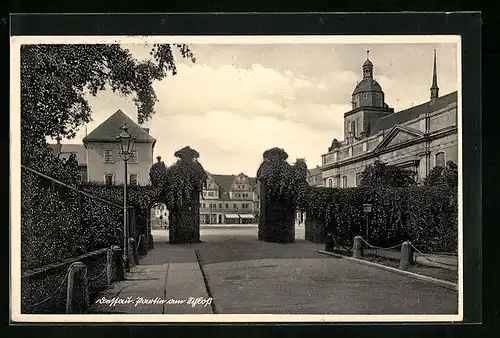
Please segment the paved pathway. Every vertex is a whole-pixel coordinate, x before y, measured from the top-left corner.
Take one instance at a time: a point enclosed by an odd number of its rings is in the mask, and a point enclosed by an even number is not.
[[[294,244],[264,243],[256,239],[257,228],[247,226],[239,228],[202,228],[201,238],[205,243],[180,245],[171,245],[167,243],[168,236],[166,231],[155,231],[155,249],[142,259],[131,276],[146,276],[147,281],[129,281],[117,284],[108,295],[108,299],[126,285],[131,284],[120,295],[155,297],[167,299],[208,298],[213,296],[213,303],[209,306],[183,304],[155,306],[136,306],[133,311],[126,305],[116,308],[100,305],[93,308],[93,312],[103,312],[182,313],[256,314],[262,313],[281,314],[453,314],[457,312],[457,292],[439,286],[350,261],[319,254],[317,250],[324,246],[303,241],[303,228],[296,231],[298,239]],[[205,284],[199,263],[202,267],[206,278]]]

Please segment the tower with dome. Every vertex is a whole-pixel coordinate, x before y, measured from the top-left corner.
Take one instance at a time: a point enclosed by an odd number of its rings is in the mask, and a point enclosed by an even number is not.
[[[374,76],[374,64],[370,58],[370,54],[367,50],[366,59],[362,65],[362,78],[355,87],[351,96],[351,109],[344,114],[344,139],[336,134],[322,157],[321,167],[315,168],[314,177],[315,185],[330,187],[354,187],[360,184],[360,173],[370,164],[379,160],[391,165],[396,165],[413,171],[417,182],[421,182],[434,166],[444,166],[448,160],[458,164],[458,120],[457,91],[440,96],[437,78],[437,57],[434,51],[429,101],[420,104],[396,113],[386,102],[386,94]]]

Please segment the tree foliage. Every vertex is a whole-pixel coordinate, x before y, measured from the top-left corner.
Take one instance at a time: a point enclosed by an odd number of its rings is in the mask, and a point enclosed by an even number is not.
[[[442,166],[435,166],[430,170],[429,174],[425,177],[423,182],[425,186],[434,186],[439,184],[441,175],[444,169]]]
[[[442,186],[451,188],[456,189],[458,185],[458,166],[452,161],[447,161],[445,168],[438,166],[432,168],[428,175],[424,180],[424,185],[429,186]]]
[[[361,179],[360,186],[365,187],[369,186],[373,187],[378,186],[403,187],[413,185],[416,183],[413,176],[414,174],[412,171],[400,168],[392,165],[388,165],[381,161],[377,160],[372,164],[368,165],[361,174]]]
[[[125,96],[134,95],[133,100],[137,108],[138,123],[141,123],[149,119],[154,113],[154,107],[157,99],[152,82],[161,80],[169,74],[175,75],[177,72],[174,60],[174,49],[178,49],[183,57],[189,58],[194,62],[195,58],[188,46],[179,44],[154,44],[150,52],[151,58],[143,61],[136,60],[128,50],[117,44],[38,44],[36,45],[22,45],[21,50],[21,120],[23,144],[42,142],[46,137],[57,138],[73,138],[80,125],[91,122],[91,108],[87,99],[89,95],[96,96],[99,91],[109,88],[113,91]]]

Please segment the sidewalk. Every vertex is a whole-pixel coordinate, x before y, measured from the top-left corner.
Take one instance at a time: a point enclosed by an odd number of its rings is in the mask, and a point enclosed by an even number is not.
[[[212,314],[212,308],[208,301],[209,297],[205,285],[196,257],[195,250],[187,246],[174,248],[166,246],[161,246],[157,249],[151,250],[148,255],[140,259],[140,264],[132,268],[126,276],[126,280],[116,283],[102,293],[92,305],[89,313],[126,314]],[[194,299],[205,302],[200,304],[193,304]]]

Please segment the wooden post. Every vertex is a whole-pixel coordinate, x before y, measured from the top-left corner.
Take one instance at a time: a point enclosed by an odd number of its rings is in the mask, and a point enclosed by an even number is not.
[[[359,258],[364,256],[363,247],[363,243],[361,239],[361,236],[356,236],[354,237],[353,250],[353,258]]]
[[[136,265],[137,265],[136,258],[136,242],[134,238],[129,238],[129,243],[128,247],[129,251],[128,254],[129,262],[129,266],[132,267]]]
[[[114,273],[113,274],[113,280],[117,281],[121,281],[125,279],[122,249],[118,246],[113,246],[112,249],[113,261],[113,265],[112,263]]]
[[[85,264],[81,262],[76,262],[71,265],[69,269],[67,289],[66,310],[66,314],[76,314],[86,313],[89,307],[89,296],[87,276],[87,268]]]
[[[406,241],[402,244],[401,249],[401,255],[400,260],[399,269],[404,270],[408,269],[413,263],[413,249],[409,241]]]
[[[138,255],[144,256],[142,255],[147,255],[147,235],[141,234],[139,240]]]
[[[327,234],[327,236],[325,244],[325,251],[330,252],[334,252],[335,248],[335,244],[333,234]]]
[[[114,264],[113,257],[113,247],[110,247],[107,252],[106,270],[107,282],[107,286],[109,287],[113,282],[114,277],[113,264]]]
[[[133,243],[133,248],[132,246],[133,252],[133,257],[132,255],[135,265],[138,265],[139,263],[138,245],[138,242],[133,238],[132,237]]]

